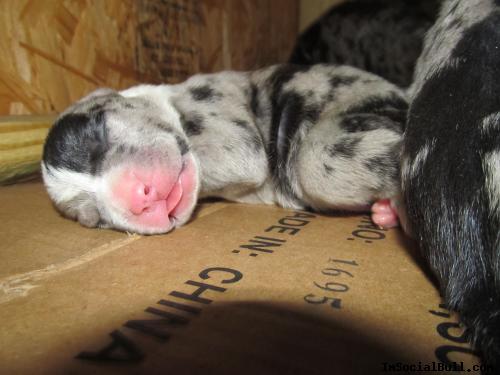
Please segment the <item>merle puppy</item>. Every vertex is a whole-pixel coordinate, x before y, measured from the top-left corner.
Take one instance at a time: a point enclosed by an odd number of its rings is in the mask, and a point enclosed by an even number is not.
[[[473,343],[483,354],[484,362],[495,367],[496,373],[500,373],[500,134],[500,0],[446,0],[436,23],[427,35],[423,51],[416,68],[415,81],[410,90],[411,102],[404,140],[402,163],[402,188],[408,216],[408,226],[419,243],[440,283],[442,293],[450,308],[457,310],[468,329]]]
[[[45,142],[42,166],[44,181],[50,196],[58,209],[65,215],[89,227],[107,227],[146,234],[165,233],[189,220],[198,197],[214,196],[241,202],[275,204],[296,209],[368,211],[373,203],[373,218],[378,225],[393,226],[398,221],[387,199],[398,195],[400,146],[408,104],[401,90],[377,76],[346,66],[319,65],[311,67],[282,65],[251,72],[225,72],[207,75],[196,75],[180,85],[141,85],[121,92],[99,90],[82,99],[59,116]]]
[[[378,75],[401,87],[407,87],[411,85],[416,62],[421,52],[425,33],[433,24],[437,17],[441,0],[349,0],[331,9],[303,32],[299,37],[290,58],[289,62],[296,64],[308,64],[329,63],[350,65]]]

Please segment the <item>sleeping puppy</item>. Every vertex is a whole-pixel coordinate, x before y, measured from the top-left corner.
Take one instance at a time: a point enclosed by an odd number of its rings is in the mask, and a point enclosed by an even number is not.
[[[436,23],[426,36],[423,52],[417,64],[415,81],[410,90],[411,102],[402,156],[402,190],[407,210],[409,227],[422,249],[439,281],[443,297],[451,309],[457,310],[468,329],[472,343],[483,353],[483,361],[500,373],[500,130],[500,0],[446,0]]]
[[[60,212],[88,227],[105,227],[145,234],[165,233],[188,222],[198,198],[219,197],[239,202],[273,204],[295,209],[369,211],[372,204],[374,222],[389,227],[397,224],[397,216],[387,200],[399,194],[399,163],[402,134],[408,105],[402,90],[376,76],[347,66],[318,65],[311,67],[280,65],[252,72],[227,72],[195,76],[179,85],[140,85],[121,92],[101,89],[82,99],[60,115],[48,135],[43,152],[42,173],[49,195]]]

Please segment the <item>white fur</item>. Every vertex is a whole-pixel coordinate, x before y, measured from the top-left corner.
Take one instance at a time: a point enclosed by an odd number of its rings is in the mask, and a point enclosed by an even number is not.
[[[483,119],[481,126],[483,134],[488,134],[489,131],[499,131],[500,129],[500,112],[497,112],[490,115]]]
[[[493,212],[497,213],[495,214],[500,217],[500,151],[495,151],[487,154],[484,158],[483,163],[483,167],[485,171],[486,177],[486,184],[492,209],[492,213]]]
[[[50,196],[56,204],[63,203],[71,200],[83,192],[91,194],[95,194],[100,185],[99,183],[99,179],[87,174],[71,171],[66,169],[48,168],[43,161],[41,165],[42,174],[44,182]]]
[[[416,176],[423,167],[427,160],[429,153],[433,150],[435,142],[428,142],[421,148],[415,156],[412,162],[409,164],[407,158],[404,158],[402,165],[402,173],[407,177],[402,180]]]
[[[175,92],[174,86],[164,85],[138,85],[119,92],[119,94],[127,98],[139,97],[144,98],[156,104],[161,110],[162,117],[171,125],[175,126],[178,131],[182,129],[179,113],[173,105],[171,99]]]

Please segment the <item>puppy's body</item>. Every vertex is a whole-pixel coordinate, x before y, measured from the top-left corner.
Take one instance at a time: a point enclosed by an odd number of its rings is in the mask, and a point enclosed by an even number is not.
[[[411,103],[405,136],[402,169],[403,191],[411,229],[439,280],[443,296],[451,308],[457,310],[468,327],[473,342],[483,353],[485,362],[496,367],[496,372],[500,371],[500,124],[500,2],[492,0],[446,0],[436,23],[427,35],[423,51],[416,68],[415,81],[411,88]]]
[[[48,136],[44,152],[43,170],[45,183],[54,202],[62,212],[88,226],[106,226],[142,233],[161,233],[187,222],[198,197],[215,196],[242,202],[276,204],[287,207],[321,210],[367,210],[377,200],[398,194],[398,166],[399,150],[407,106],[403,93],[398,88],[375,76],[350,67],[321,65],[309,67],[283,65],[245,73],[228,72],[195,76],[182,84],[170,86],[139,86],[120,92],[97,92],[83,99],[61,115]]]

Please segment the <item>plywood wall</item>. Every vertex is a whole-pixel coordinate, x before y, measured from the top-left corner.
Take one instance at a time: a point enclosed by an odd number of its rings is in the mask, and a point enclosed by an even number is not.
[[[298,30],[299,14],[299,0],[52,0],[0,0],[0,110],[0,114],[41,114],[58,112],[89,91],[103,86],[121,89],[140,82],[178,82],[197,72],[209,72],[227,69],[245,70],[285,61],[292,47]]]

